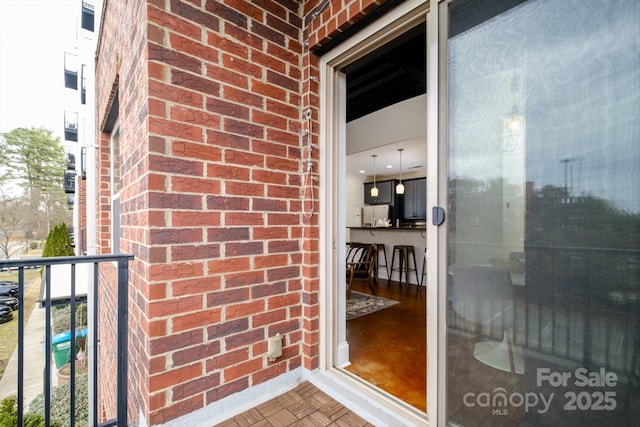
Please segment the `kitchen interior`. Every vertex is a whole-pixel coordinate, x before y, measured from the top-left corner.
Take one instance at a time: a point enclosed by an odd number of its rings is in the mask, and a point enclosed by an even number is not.
[[[399,266],[397,253],[393,267],[391,263],[394,247],[402,245],[412,247],[416,266],[410,253],[409,268],[417,270],[409,275],[408,283],[421,286],[426,240],[426,141],[423,135],[394,141],[347,156],[347,237],[349,241],[385,245],[379,252],[379,264],[387,264],[388,268],[379,268],[377,272],[379,279],[400,281],[399,271],[390,271]],[[409,107],[414,114],[423,97],[394,105],[388,112],[397,113]],[[407,127],[397,128],[398,133],[407,131]],[[354,123],[353,127],[363,125],[367,128],[366,123]],[[372,190],[375,188],[378,194],[372,197]],[[346,134],[350,134],[348,125]],[[426,114],[424,107],[421,111]],[[386,253],[387,260],[383,260]]]
[[[345,186],[346,242],[370,243],[378,245],[378,266],[376,273],[375,295],[399,301],[395,306],[346,322],[350,364],[346,370],[422,412],[426,411],[426,272],[423,266],[425,261],[427,208],[426,203],[427,148],[426,133],[426,46],[425,25],[421,24],[343,69],[347,77],[346,169]],[[410,273],[400,278],[400,247],[413,249],[404,253]],[[360,281],[352,289],[365,293],[371,293],[366,283]]]

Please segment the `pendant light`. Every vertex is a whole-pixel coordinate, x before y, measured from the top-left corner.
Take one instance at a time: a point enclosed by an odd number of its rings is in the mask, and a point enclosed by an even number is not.
[[[524,121],[523,116],[518,109],[516,105],[516,94],[519,88],[519,81],[518,77],[514,71],[510,87],[513,95],[513,104],[512,109],[510,113],[507,117],[505,121],[505,128],[507,132],[511,135],[521,135],[524,127]]]
[[[376,159],[377,155],[373,154],[375,155],[372,155],[373,159],[373,165],[374,179],[373,186],[370,190],[370,193],[371,197],[378,197],[379,191],[376,185]]]
[[[515,71],[514,72],[510,87],[513,97],[513,104],[510,112],[505,116],[504,123],[504,132],[500,147],[500,151],[503,153],[512,155],[518,152],[522,152],[523,144],[525,122],[523,114],[519,110],[516,104],[516,96],[519,91],[519,78]]]
[[[396,187],[396,194],[401,195],[405,194],[405,187],[402,182],[402,153],[404,149],[402,148],[400,149],[398,149],[398,150],[400,154],[400,178],[399,182]]]
[[[505,127],[507,131],[510,135],[520,135],[524,126],[524,121],[521,114],[517,108],[515,104],[514,104],[511,112],[505,122]]]

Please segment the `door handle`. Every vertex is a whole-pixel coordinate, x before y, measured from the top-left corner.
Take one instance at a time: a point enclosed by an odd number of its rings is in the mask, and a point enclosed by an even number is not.
[[[443,224],[445,220],[445,213],[444,208],[438,206],[434,206],[433,208],[432,206],[432,224],[436,226],[439,226]]]

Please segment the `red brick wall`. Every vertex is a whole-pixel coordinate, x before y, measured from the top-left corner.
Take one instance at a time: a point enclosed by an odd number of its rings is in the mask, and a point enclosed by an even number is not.
[[[312,52],[328,42],[373,11],[381,5],[387,2],[387,0],[334,0],[328,1],[316,1],[304,2],[306,21],[308,23],[305,32],[305,36],[308,41],[309,48]],[[313,19],[308,19],[313,16]]]
[[[87,227],[87,182],[85,178],[79,176],[78,181],[78,191],[75,197],[75,203],[77,204],[78,220],[78,228],[75,232],[75,249],[77,255],[82,255],[86,253],[87,249],[87,241],[86,237]]]
[[[145,197],[146,153],[148,149],[147,85],[148,78],[146,54],[146,5],[139,1],[114,1],[105,1],[96,62],[96,129],[98,129],[96,157],[96,217],[98,253],[111,253],[110,172],[109,134],[101,132],[115,90],[119,91],[119,106],[120,150],[122,154],[121,226],[122,234],[120,251],[135,254],[135,260],[130,264],[129,279],[129,329],[116,330],[116,270],[110,263],[101,267],[99,295],[100,301],[100,346],[99,399],[104,419],[113,419],[116,415],[115,392],[115,354],[117,333],[128,333],[129,347],[129,412],[134,420],[139,409],[146,407],[149,357],[146,306],[146,261],[144,251],[148,244],[144,235],[147,229]]]
[[[317,144],[318,91],[316,58],[305,46],[306,35],[314,49],[363,16],[376,2],[363,1],[333,1],[319,16],[311,15],[326,2],[283,0],[184,0],[114,1],[106,1],[96,69],[98,125],[105,119],[114,82],[118,80],[123,187],[121,199],[122,251],[135,254],[130,273],[129,383],[131,420],[141,409],[150,425],[166,422],[301,366],[311,370],[319,366],[318,239],[317,214],[309,220],[302,215],[301,190],[303,165],[302,110],[312,108],[314,140]],[[110,252],[109,134],[99,134],[97,199],[98,241],[104,254]],[[266,360],[267,337],[282,333],[284,356],[273,362]],[[114,283],[104,269],[104,312],[114,308]],[[105,328],[101,340],[102,350],[115,339],[114,329]],[[113,399],[104,398],[106,418],[114,415]],[[108,385],[113,366],[106,366],[101,382]],[[313,171],[317,171],[318,150],[314,150]]]

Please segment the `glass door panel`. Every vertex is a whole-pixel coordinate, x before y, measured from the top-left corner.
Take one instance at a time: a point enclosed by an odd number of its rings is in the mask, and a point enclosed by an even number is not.
[[[510,1],[458,0],[449,4],[448,71],[448,219],[447,398],[448,420],[463,425],[633,425],[640,417],[640,24],[640,4],[635,0],[562,0]]]

